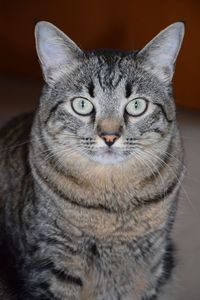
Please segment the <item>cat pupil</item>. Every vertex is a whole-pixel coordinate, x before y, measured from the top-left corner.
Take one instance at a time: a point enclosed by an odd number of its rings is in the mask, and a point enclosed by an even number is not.
[[[84,100],[82,100],[81,103],[81,108],[84,108],[85,104]]]

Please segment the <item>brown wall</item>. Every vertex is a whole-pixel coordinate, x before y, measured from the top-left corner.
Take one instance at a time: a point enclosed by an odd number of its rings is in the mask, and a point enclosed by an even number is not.
[[[91,0],[84,1],[76,0],[72,1],[62,0],[55,1],[47,0],[15,0],[11,1],[5,0],[0,0],[0,52],[1,56],[0,71],[1,75],[10,74],[36,77],[40,78],[40,69],[38,64],[34,47],[33,27],[36,20],[46,20],[52,22],[63,30],[83,48],[88,49],[100,47],[125,49],[140,48],[162,29],[171,23],[180,20],[186,20],[186,37],[177,64],[177,70],[175,78],[175,90],[177,102],[180,106],[200,109],[200,87],[199,78],[200,62],[199,58],[200,48],[200,1],[196,0],[170,0],[166,1],[158,0],[129,1],[109,0],[103,0],[99,1]]]

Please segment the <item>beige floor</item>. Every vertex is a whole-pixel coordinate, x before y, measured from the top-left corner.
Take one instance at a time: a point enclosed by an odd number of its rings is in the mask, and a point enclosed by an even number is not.
[[[178,214],[173,234],[177,247],[177,258],[178,264],[174,278],[166,288],[159,300],[200,300],[200,112],[193,112],[179,111],[178,116],[185,147],[187,166],[188,171],[184,185],[183,185]],[[0,78],[0,89],[1,93],[0,102],[0,123],[4,122],[12,116],[25,111],[29,111],[33,109],[37,103],[40,91],[40,84],[38,82],[25,79],[10,79]]]

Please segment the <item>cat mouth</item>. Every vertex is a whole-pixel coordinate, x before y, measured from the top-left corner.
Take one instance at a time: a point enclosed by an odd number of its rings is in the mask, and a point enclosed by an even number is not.
[[[107,155],[116,155],[116,150],[115,152],[112,148],[108,148],[104,150],[103,153]]]
[[[98,155],[107,156],[115,156],[119,155],[118,151],[116,149],[109,147],[103,147],[99,149],[98,150],[96,154]]]
[[[119,152],[112,148],[102,148],[104,149],[100,149],[92,156],[92,160],[93,160],[102,164],[106,165],[111,164],[115,164],[125,160],[127,158],[119,153]]]

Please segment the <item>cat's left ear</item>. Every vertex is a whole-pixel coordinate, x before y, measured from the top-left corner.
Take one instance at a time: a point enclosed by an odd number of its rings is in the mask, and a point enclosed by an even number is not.
[[[180,49],[184,35],[185,30],[185,26],[183,22],[177,22],[167,27],[167,28],[162,31],[141,50],[137,53],[137,58],[141,63],[144,68],[149,71],[152,72],[160,79],[167,82],[171,81],[174,73],[176,59]]]
[[[37,52],[41,65],[45,81],[50,85],[51,85],[59,79],[63,72],[69,72],[75,68],[79,62],[80,58],[83,57],[83,53],[81,49],[68,37],[64,33],[51,23],[45,21],[37,22],[35,29],[36,47]]]

